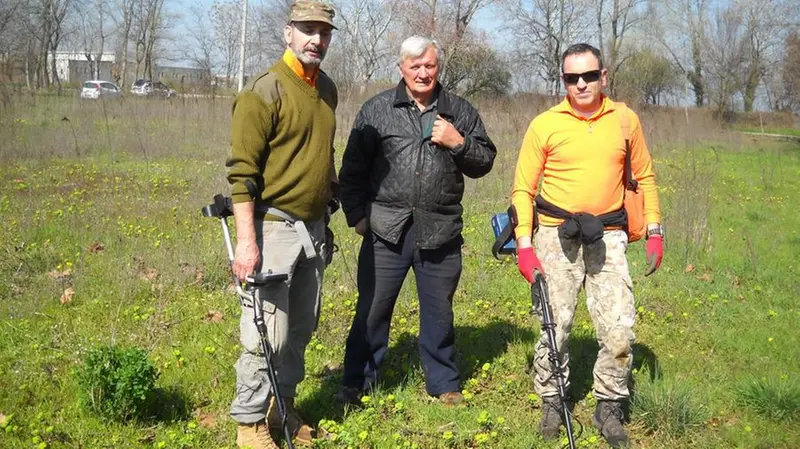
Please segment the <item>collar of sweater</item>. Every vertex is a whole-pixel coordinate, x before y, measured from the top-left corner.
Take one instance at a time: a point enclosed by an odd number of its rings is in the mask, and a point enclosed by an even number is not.
[[[314,100],[317,100],[321,97],[318,88],[310,85],[303,80],[280,58],[269,70],[281,74],[284,79],[295,89],[304,93]],[[288,88],[290,86],[284,86]]]
[[[284,53],[282,59],[287,66],[301,79],[311,86],[315,88],[319,72],[319,67],[307,70],[302,64],[294,53],[294,52],[287,48]]]

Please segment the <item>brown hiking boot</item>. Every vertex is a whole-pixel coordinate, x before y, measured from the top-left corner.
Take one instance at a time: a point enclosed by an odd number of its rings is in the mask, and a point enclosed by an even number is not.
[[[539,432],[545,440],[552,440],[558,437],[560,428],[562,424],[562,402],[558,396],[542,398],[543,402],[542,407],[542,417],[539,426]]]
[[[602,400],[597,403],[596,411],[593,417],[593,423],[612,448],[628,448],[628,436],[623,427],[624,418],[623,403],[618,401],[612,401]]]
[[[463,394],[457,391],[452,392],[447,392],[442,394],[438,396],[439,400],[446,406],[454,406],[462,403],[464,399]]]
[[[237,445],[239,448],[262,449],[280,449],[278,445],[274,442],[264,421],[260,421],[253,424],[239,424],[237,431]]]
[[[315,430],[304,422],[294,406],[294,398],[284,398],[287,415],[287,425],[288,429],[293,436],[295,444],[303,446],[311,446],[316,435]],[[274,397],[272,395],[267,413],[267,420],[269,424],[270,431],[277,435],[284,436],[280,414]]]

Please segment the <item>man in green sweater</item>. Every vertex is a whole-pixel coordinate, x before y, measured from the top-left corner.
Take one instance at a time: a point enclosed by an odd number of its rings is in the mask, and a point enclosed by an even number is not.
[[[284,30],[286,53],[266,73],[250,81],[234,101],[232,122],[232,152],[226,163],[232,193],[237,239],[233,270],[240,280],[256,272],[289,273],[287,282],[258,289],[255,296],[263,305],[269,342],[274,349],[279,388],[289,414],[288,424],[297,444],[311,444],[314,430],[303,422],[293,405],[297,386],[305,376],[304,353],[318,322],[325,255],[325,223],[337,184],[333,159],[337,92],[335,84],[319,67],[331,41],[334,11],[328,4],[316,1],[300,0],[292,5],[290,20]],[[266,364],[259,345],[259,335],[253,323],[253,308],[243,307],[240,325],[242,353],[236,364],[237,382],[230,414],[238,422],[237,445],[257,449],[278,449],[270,433],[280,434],[281,422],[266,373]]]

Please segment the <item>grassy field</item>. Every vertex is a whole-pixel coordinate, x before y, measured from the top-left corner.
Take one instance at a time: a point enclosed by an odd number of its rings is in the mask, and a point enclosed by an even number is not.
[[[236,427],[227,414],[234,387],[233,365],[238,355],[238,300],[229,288],[220,224],[199,214],[215,192],[227,193],[223,163],[227,151],[229,101],[83,103],[73,99],[38,99],[31,96],[0,112],[0,419],[0,448],[234,448]],[[657,164],[668,249],[660,272],[644,279],[644,245],[636,243],[629,248],[637,306],[634,401],[629,428],[635,448],[795,448],[800,446],[800,398],[798,320],[800,228],[800,146],[738,139],[696,119],[681,126],[682,115],[662,117],[651,111],[643,115]],[[506,209],[520,133],[542,106],[517,105],[481,109],[501,149],[493,173],[469,184],[465,202],[464,274],[455,299],[457,345],[466,404],[447,410],[425,395],[416,349],[418,321],[414,283],[406,281],[392,324],[392,340],[381,387],[359,410],[338,410],[331,400],[340,382],[344,342],[357,300],[354,279],[359,241],[338,213],[331,222],[341,248],[325,275],[323,315],[307,354],[308,370],[297,399],[300,411],[323,430],[317,448],[560,448],[565,441],[544,443],[534,430],[541,413],[528,370],[539,325],[530,312],[529,291],[510,260],[496,261],[491,256],[490,215]],[[105,422],[79,406],[76,375],[88,350],[107,343],[144,348],[159,371],[158,407],[148,419],[128,423]],[[607,448],[592,426],[591,368],[598,348],[584,302],[580,302],[572,339],[571,397],[576,401],[575,416],[584,427],[579,447]],[[355,106],[340,110],[340,139],[345,137]]]

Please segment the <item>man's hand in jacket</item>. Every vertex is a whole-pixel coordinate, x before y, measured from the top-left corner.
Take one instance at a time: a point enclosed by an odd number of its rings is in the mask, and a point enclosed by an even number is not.
[[[458,131],[453,124],[438,115],[437,118],[433,125],[432,132],[431,141],[436,144],[451,150],[464,143],[464,138]]]
[[[369,225],[366,217],[364,217],[354,226],[356,233],[361,236],[364,236],[368,229]]]
[[[544,271],[541,264],[532,247],[528,247],[524,248],[520,248],[517,253],[518,268],[520,272],[530,284],[534,282],[534,271],[537,270],[544,274]]]

